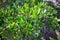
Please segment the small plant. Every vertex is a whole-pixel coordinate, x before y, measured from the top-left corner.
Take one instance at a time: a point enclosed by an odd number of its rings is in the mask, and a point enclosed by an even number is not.
[[[9,5],[3,9],[0,9],[0,16],[1,20],[0,18],[0,25],[1,23],[0,27],[2,31],[0,32],[2,36],[6,38],[6,40],[10,39],[11,40],[25,40],[23,39],[30,40],[41,40],[41,31],[37,29],[40,28],[44,28],[45,23],[49,23],[48,24],[50,27],[51,29],[53,27],[55,30],[59,28],[59,25],[56,17],[52,16],[57,13],[56,10],[55,10],[50,6],[46,5],[48,4],[41,1],[37,1],[37,5],[35,0],[31,0],[29,3],[29,0],[26,1],[26,0],[25,1],[23,0],[23,3],[25,4],[21,5],[20,6],[21,1],[15,1],[13,2]]]

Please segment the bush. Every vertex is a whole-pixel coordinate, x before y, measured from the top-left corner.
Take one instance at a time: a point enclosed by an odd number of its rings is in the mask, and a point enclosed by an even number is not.
[[[11,40],[24,40],[22,39],[27,40],[41,40],[41,35],[40,37],[41,33],[39,29],[38,31],[38,28],[43,28],[46,22],[47,23],[48,23],[50,27],[52,27],[56,29],[60,28],[59,27],[59,25],[56,17],[52,16],[57,13],[56,10],[55,10],[50,6],[46,5],[48,4],[38,0],[36,4],[36,0],[33,0],[29,1],[31,0],[19,1],[18,0],[14,2],[10,1],[13,2],[7,6],[6,6],[2,9],[1,7],[0,12],[0,31],[1,29],[0,34],[4,37],[2,38],[6,38],[6,40],[10,39]],[[22,4],[19,3],[23,2],[22,3]]]

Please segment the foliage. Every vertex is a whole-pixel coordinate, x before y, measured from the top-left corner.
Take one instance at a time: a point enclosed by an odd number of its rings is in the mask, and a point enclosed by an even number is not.
[[[56,29],[60,28],[59,27],[59,25],[56,17],[52,16],[57,13],[56,10],[55,10],[50,6],[46,5],[48,4],[41,1],[37,0],[39,1],[35,0],[19,0],[15,1],[14,2],[12,1],[10,2],[13,2],[3,8],[0,8],[0,31],[1,29],[0,33],[5,39],[6,37],[6,40],[10,39],[11,40],[24,40],[22,39],[31,40],[40,40],[41,38],[40,34],[41,36],[40,30],[37,29],[39,28],[43,28],[46,22],[47,23],[48,23],[50,27],[52,27]],[[37,2],[36,3],[36,1],[37,1]]]

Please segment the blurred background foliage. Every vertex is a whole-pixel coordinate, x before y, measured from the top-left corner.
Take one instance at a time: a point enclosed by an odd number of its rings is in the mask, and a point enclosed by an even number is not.
[[[50,27],[52,27],[56,29],[60,28],[59,27],[59,25],[56,17],[52,16],[58,12],[52,8],[52,7],[47,5],[47,3],[44,3],[43,0],[0,0],[0,36],[1,34],[4,39],[5,37],[5,40],[41,40],[41,35],[40,30],[37,29],[39,28],[43,28],[46,22],[47,23],[48,23]]]

